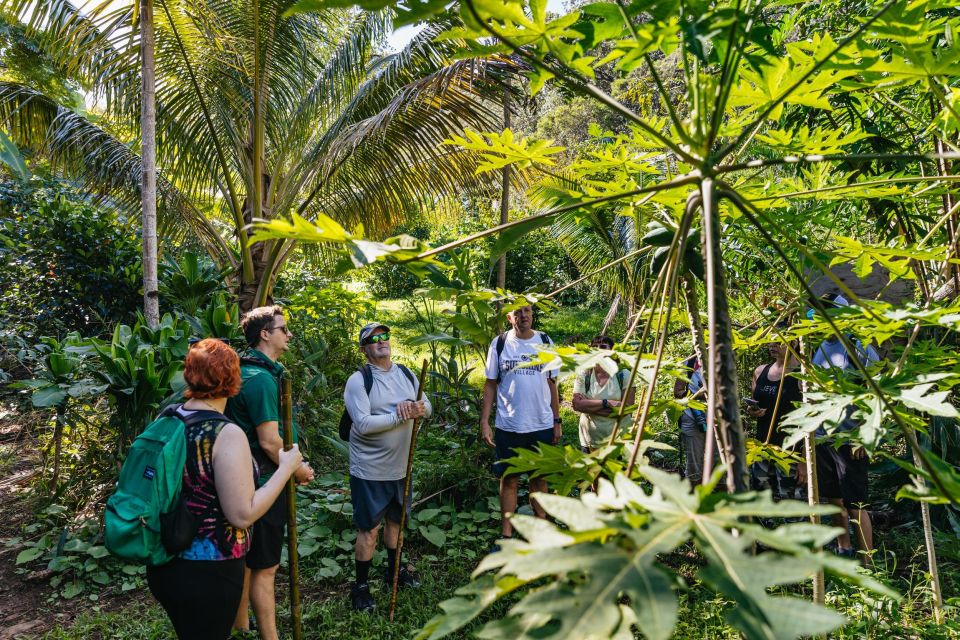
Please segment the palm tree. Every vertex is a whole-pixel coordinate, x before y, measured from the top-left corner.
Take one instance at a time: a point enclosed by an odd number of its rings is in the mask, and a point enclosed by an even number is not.
[[[267,302],[278,272],[296,246],[292,239],[252,243],[245,228],[255,219],[324,213],[344,224],[361,224],[375,232],[387,228],[412,209],[430,205],[438,195],[452,192],[475,179],[470,155],[438,143],[469,126],[484,131],[501,120],[499,80],[511,69],[506,61],[451,60],[447,53],[454,46],[431,42],[447,25],[428,27],[400,53],[377,57],[374,48],[391,26],[387,13],[360,14],[337,9],[284,16],[293,0],[157,0],[156,12],[157,202],[162,236],[190,230],[217,262],[235,270],[242,308]],[[101,3],[79,8],[68,0],[0,0],[0,10],[16,15],[62,71],[80,82],[97,105],[97,116],[81,113],[26,85],[0,81],[0,118],[17,144],[43,153],[63,176],[83,180],[92,193],[102,194],[139,215],[140,159],[136,145],[139,129],[141,80],[136,6]]]

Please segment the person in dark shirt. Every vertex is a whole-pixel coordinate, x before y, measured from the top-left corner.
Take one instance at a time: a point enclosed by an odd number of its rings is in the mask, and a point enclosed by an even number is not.
[[[752,397],[755,402],[747,405],[747,413],[757,420],[756,439],[764,443],[782,447],[786,435],[780,428],[784,416],[794,409],[803,400],[799,381],[793,374],[799,369],[794,350],[788,349],[785,343],[775,342],[768,345],[768,351],[772,362],[756,367],[752,380]],[[795,498],[796,483],[794,473],[785,473],[771,462],[760,460],[751,465],[751,483],[756,491],[770,487],[775,499]]]

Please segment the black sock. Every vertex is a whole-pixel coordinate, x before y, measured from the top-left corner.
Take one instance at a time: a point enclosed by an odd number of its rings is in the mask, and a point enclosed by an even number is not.
[[[387,554],[387,569],[389,573],[391,580],[395,570],[397,559],[397,549],[393,549],[389,548],[386,548]]]
[[[368,578],[369,572],[372,562],[371,560],[363,561],[358,559],[355,561],[356,571],[356,584],[363,584],[368,582]]]

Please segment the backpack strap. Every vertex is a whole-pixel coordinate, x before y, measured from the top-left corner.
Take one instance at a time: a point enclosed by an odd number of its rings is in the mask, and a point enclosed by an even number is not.
[[[547,344],[551,343],[550,342],[549,336],[544,332],[539,332],[539,334],[541,338],[542,343]]]
[[[588,369],[585,373],[584,382],[584,395],[589,396],[590,389],[591,387],[592,369]]]
[[[369,363],[361,367],[360,371],[363,381],[365,392],[369,396],[371,392],[373,384],[373,375],[371,366]]]
[[[622,393],[627,382],[625,379],[627,373],[627,369],[619,369],[616,375]]]
[[[505,346],[506,337],[506,333],[502,333],[497,337],[496,344],[497,370],[497,384],[499,385],[502,379],[502,375],[500,367],[500,359]]]
[[[416,394],[418,387],[417,381],[412,372],[404,365],[397,363],[397,365],[404,374],[411,384]]]
[[[230,418],[219,412],[211,410],[201,410],[191,411],[182,409],[182,405],[177,405],[172,415],[174,415],[184,423],[185,427],[189,427],[207,421],[217,421],[225,424],[231,422]],[[190,415],[182,415],[181,410],[186,411],[190,411]]]

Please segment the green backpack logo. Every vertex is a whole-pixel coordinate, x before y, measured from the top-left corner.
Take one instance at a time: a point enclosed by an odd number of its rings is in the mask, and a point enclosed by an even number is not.
[[[177,553],[189,547],[199,524],[180,497],[187,450],[185,434],[186,426],[198,422],[218,418],[224,422],[229,422],[222,414],[210,411],[191,412],[188,417],[179,414],[180,405],[176,405],[167,409],[135,439],[122,466],[116,491],[107,500],[105,519],[105,545],[112,554],[125,560],[148,565],[158,565],[167,562]]]

